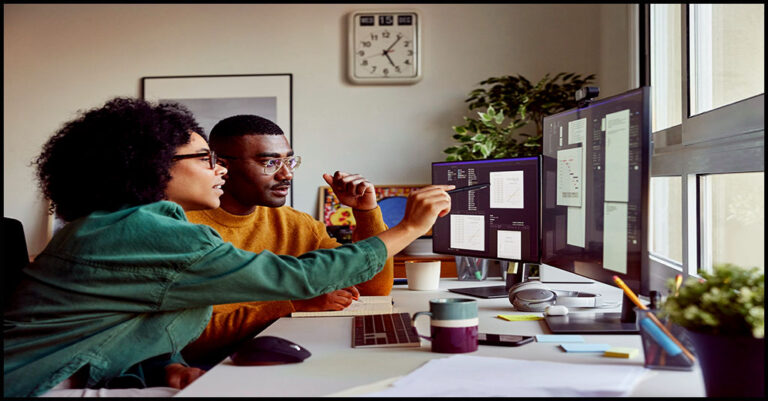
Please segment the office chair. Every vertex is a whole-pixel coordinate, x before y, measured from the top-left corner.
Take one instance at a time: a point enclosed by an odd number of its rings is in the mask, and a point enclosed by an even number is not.
[[[2,240],[3,246],[2,257],[3,295],[3,305],[4,309],[9,303],[12,294],[18,285],[21,279],[21,271],[29,262],[28,252],[22,223],[16,219],[4,217],[2,225]]]

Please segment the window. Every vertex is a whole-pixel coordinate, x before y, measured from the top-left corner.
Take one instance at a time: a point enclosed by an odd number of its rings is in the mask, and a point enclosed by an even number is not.
[[[729,263],[744,267],[756,266],[764,269],[764,172],[758,173],[742,173],[703,175],[699,177],[700,185],[701,237],[706,246],[701,247],[712,251],[702,255],[701,267],[708,269],[715,265]]]
[[[743,267],[764,266],[764,214],[763,180],[764,173],[764,4],[651,4],[641,6],[647,29],[645,36],[645,76],[640,79],[652,86],[653,140],[649,243],[652,267],[670,277],[681,270],[684,275],[695,275],[721,263],[731,263]]]
[[[650,190],[651,204],[657,206],[649,208],[650,213],[649,220],[650,224],[649,231],[650,239],[649,250],[659,257],[665,258],[669,262],[682,267],[682,222],[680,218],[682,214],[682,177],[652,177],[650,183]]]
[[[690,21],[691,115],[699,114],[764,92],[764,4],[695,4],[690,6]]]

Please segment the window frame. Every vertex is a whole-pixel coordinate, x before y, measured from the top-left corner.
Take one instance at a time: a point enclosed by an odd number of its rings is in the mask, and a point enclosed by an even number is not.
[[[711,174],[750,172],[764,172],[764,93],[692,116],[690,115],[689,82],[690,77],[689,30],[689,4],[681,4],[681,65],[682,124],[657,131],[652,133],[651,177],[678,176],[682,177],[682,189],[683,259],[681,264],[649,252],[651,272],[651,288],[665,288],[666,280],[681,272],[685,280],[689,276],[699,276],[697,268],[708,250],[699,235],[701,211],[699,207],[699,200],[702,189],[699,185],[699,175]],[[643,55],[641,85],[650,85],[651,54],[650,28],[651,4],[642,4],[640,8],[642,48]]]

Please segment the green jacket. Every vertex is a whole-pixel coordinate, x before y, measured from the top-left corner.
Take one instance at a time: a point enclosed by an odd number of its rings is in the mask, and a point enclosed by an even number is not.
[[[319,250],[296,257],[275,255],[267,251],[257,254],[241,250],[223,241],[216,231],[207,226],[188,223],[181,207],[173,202],[162,201],[115,212],[98,212],[70,223],[57,233],[40,256],[24,270],[24,278],[4,315],[4,396],[34,396],[44,393],[88,364],[88,387],[101,387],[111,379],[123,375],[135,364],[163,354],[176,358],[183,347],[198,337],[210,319],[212,305],[238,302],[310,298],[368,280],[380,271],[386,260],[386,247],[380,239],[374,237],[331,250]]]

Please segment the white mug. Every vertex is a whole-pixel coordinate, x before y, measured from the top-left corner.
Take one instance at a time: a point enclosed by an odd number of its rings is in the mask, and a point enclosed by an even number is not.
[[[409,290],[423,290],[421,291],[437,290],[439,285],[441,266],[441,261],[404,261],[408,286]]]

